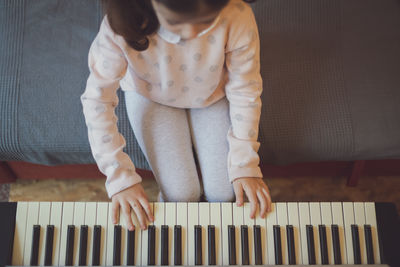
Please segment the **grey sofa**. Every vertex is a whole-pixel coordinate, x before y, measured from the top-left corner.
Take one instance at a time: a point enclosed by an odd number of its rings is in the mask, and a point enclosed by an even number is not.
[[[252,5],[258,23],[261,40],[261,68],[264,85],[262,114],[259,139],[261,143],[260,153],[262,164],[285,164],[298,162],[347,161],[375,159],[400,159],[400,1],[394,0],[259,0]],[[100,0],[0,0],[0,161],[22,161],[45,165],[86,164],[95,163],[90,151],[80,100],[89,72],[87,64],[88,49],[98,30],[102,17]],[[138,168],[150,169],[132,133],[125,111],[123,92],[119,90],[120,103],[116,110],[119,120],[119,128],[127,141],[126,150]]]

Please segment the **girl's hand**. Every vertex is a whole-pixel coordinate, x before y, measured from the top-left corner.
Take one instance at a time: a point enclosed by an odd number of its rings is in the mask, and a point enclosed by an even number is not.
[[[254,219],[258,204],[258,199],[261,205],[260,208],[260,212],[261,218],[265,218],[266,212],[271,212],[271,199],[269,190],[267,186],[264,182],[262,178],[246,177],[241,177],[243,178],[238,178],[233,181],[233,185],[236,198],[236,202],[237,206],[242,206],[243,202],[243,189],[246,193],[247,197],[249,200],[251,209],[250,214],[250,218]]]
[[[146,229],[147,225],[146,220],[154,222],[153,214],[152,214],[148,200],[141,183],[138,183],[112,196],[112,215],[113,223],[116,224],[119,219],[119,209],[121,205],[121,215],[124,214],[125,219],[127,226],[127,228],[131,231],[135,229],[132,220],[131,213],[131,209],[134,211],[142,229]]]

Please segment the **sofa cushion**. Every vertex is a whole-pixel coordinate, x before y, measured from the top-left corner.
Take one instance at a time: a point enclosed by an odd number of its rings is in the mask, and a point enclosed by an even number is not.
[[[264,84],[262,117],[260,127],[260,154],[262,163],[281,164],[304,161],[400,158],[400,50],[400,30],[399,1],[393,0],[258,0],[253,6],[259,28],[261,43],[261,70]],[[90,151],[85,123],[79,98],[83,92],[89,72],[87,64],[88,49],[98,30],[102,17],[100,0],[71,1],[65,0],[0,0],[0,160],[20,160],[47,165],[95,163]],[[138,168],[150,169],[132,133],[125,110],[123,95],[119,90],[120,101],[116,111],[119,119],[118,126],[127,141],[126,151]]]
[[[261,66],[264,85],[262,119],[261,125],[262,155],[264,162],[284,163],[304,161],[378,159],[389,158],[400,158],[400,2],[396,0],[330,0],[326,1],[302,0],[263,0],[257,2],[255,12],[261,35]]]
[[[101,2],[97,0],[74,1],[48,0],[33,1],[15,0],[0,0],[1,50],[1,88],[0,92],[1,106],[1,125],[0,160],[21,160],[34,163],[50,165],[82,163],[95,163],[90,150],[80,97],[84,90],[89,72],[87,58],[90,45],[98,30],[102,17]],[[148,168],[146,161],[135,140],[124,109],[124,101],[120,101],[116,111],[119,118],[119,128],[127,140],[126,150],[135,160],[139,167]]]

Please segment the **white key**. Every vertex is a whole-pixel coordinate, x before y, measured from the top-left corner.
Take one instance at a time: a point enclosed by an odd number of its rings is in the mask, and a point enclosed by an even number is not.
[[[198,223],[198,203],[193,202],[189,202],[188,205],[188,264],[191,265],[195,265],[195,245],[194,230],[194,226],[199,224]]]
[[[142,265],[147,266],[148,266],[148,226],[145,230],[141,230],[142,246],[142,250],[141,248],[142,254],[141,258],[142,260]],[[154,203],[150,202],[149,204],[151,212],[153,215],[153,216],[155,220],[155,215],[153,211]],[[154,222],[149,222],[148,225],[154,225]]]
[[[79,266],[80,245],[80,227],[85,224],[85,202],[77,202],[75,203],[74,212],[74,223],[75,227],[74,252],[74,258],[73,263],[74,261],[74,266]]]
[[[354,202],[354,209],[355,223],[358,227],[359,237],[360,250],[361,260],[361,264],[367,264],[367,256],[366,251],[364,231],[365,217],[364,203],[358,202]]]
[[[287,241],[286,226],[288,223],[287,208],[286,203],[278,202],[276,204],[277,224],[280,225],[281,239],[282,260],[282,265],[287,265],[288,263],[288,256]]]
[[[113,215],[112,206],[112,202],[109,202],[108,205],[108,217],[107,226],[106,251],[106,265],[109,266],[113,266],[113,251],[114,233],[114,224],[112,221],[112,213]],[[119,213],[119,208],[118,211]]]
[[[25,236],[26,228],[27,217],[28,203],[26,202],[17,202],[17,206],[15,226],[14,239],[13,244],[13,248],[12,265],[14,266],[18,265],[21,266],[23,265],[24,255]]]
[[[96,225],[97,202],[87,202],[86,204],[85,219],[85,223],[88,227],[87,243],[87,247],[86,260],[87,258],[86,264],[88,265],[92,265],[93,242],[93,233],[94,225]]]
[[[39,208],[39,202],[28,202],[28,208],[26,230],[25,242],[24,253],[24,263],[25,267],[30,265],[31,253],[32,243],[33,225],[34,225],[38,224]]]
[[[243,205],[239,208],[236,203],[232,203],[233,220],[233,224],[235,227],[235,236],[236,260],[236,264],[238,265],[242,265],[242,256],[241,235],[241,227],[244,223],[243,216]]]
[[[307,235],[306,226],[311,224],[310,223],[309,204],[310,203],[303,202],[299,202],[298,205],[299,209],[299,213],[300,233],[301,240],[302,254],[302,264],[304,265],[309,265],[308,250]]]
[[[214,202],[210,203],[210,224],[215,226],[215,245],[216,265],[221,267],[222,263],[222,249],[223,243],[222,245],[221,230],[221,204],[217,202]]]
[[[61,236],[62,216],[62,202],[52,202],[51,205],[51,210],[50,225],[54,225],[53,242],[53,248],[52,265],[57,265],[59,261],[59,257],[60,243]]]
[[[352,238],[351,225],[354,224],[354,214],[353,203],[351,202],[343,202],[343,209],[344,225],[346,244],[347,264],[354,264],[354,260],[353,247]]]
[[[165,202],[165,225],[168,225],[168,264],[170,265],[174,265],[174,228],[176,224],[176,203],[169,202]]]
[[[317,202],[310,202],[309,206],[310,210],[310,220],[312,227],[313,225],[314,242],[315,252],[316,264],[321,264],[321,256],[320,252],[321,252],[320,248],[319,235],[319,226],[321,223],[321,217],[320,204]]]
[[[327,247],[328,253],[328,258],[329,264],[333,265],[334,263],[333,247],[332,238],[332,232],[331,228],[332,222],[332,216],[331,203],[327,202],[322,202],[320,203],[321,211],[321,221],[324,226],[325,224],[326,232]]]
[[[164,221],[164,203],[162,202],[154,202],[153,210],[154,214],[154,219],[155,219],[154,223],[155,227],[155,265],[161,265],[161,226],[165,224]]]
[[[364,204],[365,210],[366,224],[368,224],[371,226],[372,244],[373,242],[374,258],[375,264],[380,264],[380,255],[378,238],[377,225],[376,218],[375,203],[371,202],[367,202],[365,203]]]
[[[66,254],[67,239],[68,225],[73,225],[74,207],[75,202],[63,202],[62,218],[61,233],[60,248],[59,265],[61,266],[65,266]]]
[[[177,220],[176,223],[177,225],[181,225],[181,231],[182,247],[181,245],[182,251],[182,265],[185,265],[184,266],[188,265],[188,239],[187,235],[188,231],[187,227],[188,219],[188,203],[184,202],[177,202],[176,205],[176,216]]]
[[[297,202],[289,202],[287,203],[288,213],[288,224],[293,226],[294,240],[295,254],[296,260],[295,264],[298,265],[302,263],[301,243],[300,230],[299,214],[299,210]]]
[[[248,237],[249,257],[249,265],[254,265],[255,263],[254,238],[254,234],[253,227],[255,223],[255,219],[251,219],[250,216],[251,209],[250,204],[249,202],[244,202],[243,208],[244,210],[244,225],[247,225],[248,229]],[[256,210],[255,218],[259,217]],[[256,209],[259,210],[259,209],[260,208]]]
[[[40,233],[38,257],[38,262],[40,266],[44,266],[45,252],[46,234],[47,230],[47,226],[48,226],[50,221],[51,203],[49,202],[40,202],[39,205],[39,214],[38,223],[40,226]]]
[[[232,205],[237,205],[235,204],[225,202],[221,202],[221,213],[222,217],[221,224],[222,244],[222,253],[223,265],[229,265],[229,251],[228,232],[228,225],[232,225]]]
[[[199,205],[199,225],[201,225],[202,229],[202,265],[208,265],[208,225],[210,225],[210,219],[209,212],[210,214],[209,207],[209,203],[207,202],[200,202]]]
[[[338,225],[338,230],[339,234],[340,244],[341,260],[342,264],[347,264],[347,260],[346,241],[344,227],[342,202],[333,202],[331,203],[332,211],[332,223]]]
[[[110,203],[106,202],[99,202],[97,203],[96,224],[101,226],[101,233],[100,254],[100,258],[99,263],[100,261],[100,266],[105,266],[106,264],[107,244],[108,221],[109,212],[110,212],[108,208]]]
[[[268,261],[267,240],[266,242],[267,234],[266,230],[267,220],[268,213],[265,214],[266,217],[265,218],[261,218],[259,213],[259,209],[257,209],[255,221],[255,224],[260,226],[261,241],[261,245],[262,253],[261,251],[262,257],[262,264],[265,265]]]
[[[271,211],[267,216],[267,238],[268,258],[268,264],[271,265],[275,265],[275,254],[274,237],[273,226],[277,224],[276,211],[276,203],[271,203]],[[265,261],[265,264],[267,264],[267,261]]]

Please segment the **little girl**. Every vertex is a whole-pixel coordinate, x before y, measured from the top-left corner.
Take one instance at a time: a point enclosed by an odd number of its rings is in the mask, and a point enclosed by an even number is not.
[[[261,107],[262,80],[260,75],[259,38],[255,17],[250,6],[242,0],[110,0],[99,31],[90,48],[88,61],[90,72],[85,91],[81,98],[92,153],[101,172],[107,176],[106,187],[108,195],[112,200],[112,217],[115,224],[118,219],[120,206],[129,230],[134,229],[130,214],[133,209],[143,230],[147,228],[147,221],[154,221],[147,198],[141,185],[141,180],[130,158],[123,150],[126,144],[124,137],[118,132],[115,108],[118,104],[117,90],[120,86],[125,95],[127,114],[136,138],[153,172],[160,189],[158,201],[200,201],[203,193],[206,201],[235,201],[239,207],[243,204],[243,190],[249,200],[251,208],[250,217],[254,219],[258,205],[262,219],[270,209],[271,200],[268,187],[262,180],[258,152],[260,144],[257,140]],[[195,155],[201,172],[201,181],[197,172]]]

